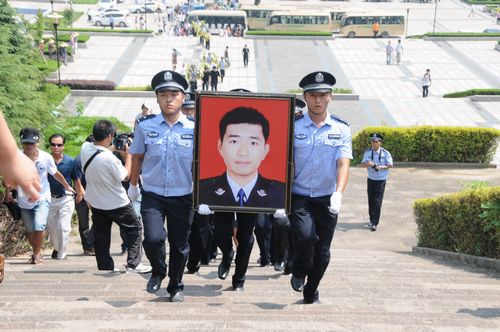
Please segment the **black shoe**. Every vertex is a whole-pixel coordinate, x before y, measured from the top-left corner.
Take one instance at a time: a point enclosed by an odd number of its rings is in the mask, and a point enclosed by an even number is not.
[[[284,271],[285,267],[285,262],[283,261],[279,262],[275,262],[274,265],[274,270],[278,272],[280,272]]]
[[[284,275],[288,275],[292,274],[292,269],[289,265],[285,265],[285,267],[283,273]]]
[[[192,265],[187,265],[186,268],[187,268],[187,272],[185,273],[190,274],[194,274],[199,271],[200,267],[199,265],[191,266]]]
[[[182,290],[178,290],[177,292],[170,293],[170,302],[184,302],[184,295]]]
[[[224,262],[221,262],[218,267],[218,275],[219,279],[225,280],[227,277],[229,273],[230,267],[230,263],[229,265],[225,265]]]
[[[122,248],[121,251],[120,255],[122,256],[126,254],[128,252],[128,248]]]
[[[377,230],[377,225],[372,225],[371,228],[372,233],[373,232]]]
[[[244,289],[243,285],[238,286],[234,286],[233,284],[233,291],[238,292],[243,292],[244,290]]]
[[[294,291],[298,292],[302,292],[304,288],[304,278],[298,277],[297,277],[294,275],[293,274],[290,281],[291,283],[291,285]]]
[[[54,249],[51,255],[52,260],[53,259],[57,259],[58,255],[58,252],[55,250]]]
[[[312,297],[308,297],[304,296],[304,304],[308,304],[319,303],[319,292],[317,289],[315,293]]]
[[[147,284],[147,292],[150,293],[155,293],[160,289],[162,281],[164,277],[160,275],[152,275]]]

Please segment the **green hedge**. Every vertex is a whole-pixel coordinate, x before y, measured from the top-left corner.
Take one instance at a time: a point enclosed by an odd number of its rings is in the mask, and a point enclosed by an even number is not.
[[[442,96],[445,98],[458,98],[470,96],[475,95],[500,95],[500,89],[471,89],[469,90],[461,91],[445,94]]]
[[[146,30],[126,29],[121,29],[101,28],[59,28],[58,31],[65,31],[72,32],[70,31],[85,32],[95,32],[102,33],[100,32],[122,33],[153,33],[153,30]]]
[[[369,134],[375,132],[382,134],[384,138],[383,146],[389,150],[396,162],[440,162],[463,163],[489,163],[493,158],[500,134],[500,130],[488,128],[454,127],[442,127],[423,126],[419,127],[396,128],[388,127],[367,127],[355,135],[352,142],[354,157],[354,163],[360,163],[363,153],[369,146]]]
[[[418,246],[425,247],[499,259],[500,253],[499,231],[492,227],[487,231],[483,230],[491,222],[493,217],[482,218],[478,216],[484,211],[481,207],[482,204],[500,200],[500,187],[491,187],[474,190],[467,190],[462,192],[435,198],[422,199],[416,200],[413,207],[415,219],[418,227]]]
[[[333,35],[329,32],[318,32],[296,31],[281,31],[261,30],[255,30],[251,31],[248,31],[244,34],[249,35],[255,35],[276,36],[325,36],[330,37]]]
[[[480,4],[491,5],[496,4],[500,5],[500,0],[466,0],[464,1],[470,4]]]

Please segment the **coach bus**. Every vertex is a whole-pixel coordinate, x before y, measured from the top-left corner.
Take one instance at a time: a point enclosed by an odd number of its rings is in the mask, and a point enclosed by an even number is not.
[[[372,27],[375,21],[379,21],[379,36],[383,38],[387,38],[390,36],[402,36],[405,32],[405,17],[401,14],[394,14],[375,12],[358,12],[354,13],[345,13],[340,24],[340,33],[342,36],[351,38],[358,37],[373,37],[373,32]]]
[[[265,6],[259,5],[261,6],[249,5],[243,5],[241,10],[245,12],[247,17],[248,27],[249,30],[263,30],[267,26],[270,14],[274,11],[283,10],[283,6]],[[288,10],[296,9],[291,7],[285,8]]]
[[[227,10],[192,10],[188,16],[188,20],[190,23],[195,22],[199,22],[204,21],[208,26],[211,34],[219,34],[220,30],[224,29],[228,26],[235,26],[240,25],[245,32],[247,28],[247,19],[245,11]]]
[[[328,12],[310,11],[273,11],[270,16],[266,30],[283,31],[295,31],[328,32],[332,32],[330,19],[330,15]]]

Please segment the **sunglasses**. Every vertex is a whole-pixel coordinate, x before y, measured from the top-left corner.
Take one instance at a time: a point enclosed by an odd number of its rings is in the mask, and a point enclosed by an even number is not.
[[[50,143],[51,146],[54,147],[62,147],[65,145],[63,144]]]

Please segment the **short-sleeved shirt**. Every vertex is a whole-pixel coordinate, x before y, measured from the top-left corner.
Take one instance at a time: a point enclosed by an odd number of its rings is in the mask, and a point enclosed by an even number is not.
[[[40,179],[42,188],[39,194],[39,201],[46,200],[50,202],[51,200],[51,196],[50,185],[48,179],[48,174],[52,175],[56,174],[57,170],[53,157],[48,153],[44,151],[38,149],[38,157],[34,162]],[[18,196],[18,204],[20,208],[27,209],[33,209],[37,204],[37,202],[30,202],[28,197],[24,196]],[[21,150],[19,153],[23,153]]]
[[[181,114],[177,122],[171,126],[166,121],[161,113],[156,116],[139,123],[135,130],[133,143],[128,151],[132,154],[144,154],[144,158],[142,166],[143,191],[150,192],[165,197],[186,195],[192,193],[192,171],[194,136],[194,121],[188,119],[185,115]]]
[[[109,149],[94,144],[86,141],[82,146],[81,151],[81,162],[84,166],[97,149],[102,151],[91,161],[86,170],[85,175],[87,183],[84,199],[94,208],[105,210],[113,210],[125,206],[131,202],[126,192],[121,183],[128,175],[126,168],[122,165],[121,161],[117,159]]]
[[[374,162],[377,166],[380,165],[384,166],[388,165],[393,166],[393,160],[390,152],[382,148],[378,152],[370,148],[365,151],[362,162],[363,163],[370,161]],[[368,178],[372,180],[387,180],[389,173],[389,169],[380,169],[376,172],[372,167],[368,167]]]
[[[56,164],[58,171],[63,175],[69,185],[75,180],[79,179],[74,159],[66,155],[63,155],[63,158],[59,164]],[[50,186],[50,190],[52,195],[62,195],[65,193],[65,189],[63,185],[56,180],[53,176],[49,174],[48,179]]]
[[[431,82],[431,77],[429,73],[425,73],[422,80],[422,85],[425,86],[430,86]]]
[[[292,188],[292,193],[310,197],[320,197],[330,195],[336,190],[337,172],[337,159],[344,158],[352,159],[352,146],[350,129],[347,123],[331,115],[328,115],[324,124],[319,128],[315,125],[307,113],[302,117],[295,121],[294,140],[294,150],[295,172]]]

